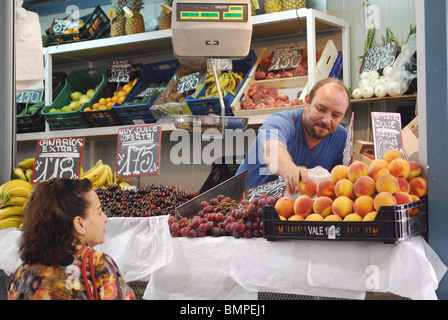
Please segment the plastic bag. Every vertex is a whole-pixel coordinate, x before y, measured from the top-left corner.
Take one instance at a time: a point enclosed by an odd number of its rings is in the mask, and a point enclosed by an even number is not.
[[[403,46],[400,54],[397,58],[395,62],[390,76],[392,80],[399,82],[399,94],[403,94],[407,92],[412,81],[417,78],[417,61],[416,57],[417,45],[417,41],[416,34],[412,34],[409,38],[408,42]]]

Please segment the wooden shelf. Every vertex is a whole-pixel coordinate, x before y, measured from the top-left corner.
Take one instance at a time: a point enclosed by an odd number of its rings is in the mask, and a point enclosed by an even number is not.
[[[401,100],[414,100],[417,98],[417,94],[413,94],[409,95],[401,95],[393,97],[387,96],[389,97],[380,98],[360,99],[351,99],[351,104],[373,103],[376,102],[385,102]]]

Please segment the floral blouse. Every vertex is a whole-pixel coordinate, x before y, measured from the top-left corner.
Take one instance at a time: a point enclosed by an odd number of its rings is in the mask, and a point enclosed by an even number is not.
[[[24,263],[12,274],[7,291],[8,300],[88,300],[81,271],[82,269],[82,251],[88,247],[85,243],[75,240],[76,249],[77,253],[73,256],[68,257],[61,266],[57,267],[47,266],[36,264],[31,265]],[[133,291],[126,283],[113,259],[105,253],[95,251],[93,256],[96,284],[100,300],[135,300],[135,296]],[[87,267],[88,282],[93,296],[93,287],[90,278],[90,268]]]

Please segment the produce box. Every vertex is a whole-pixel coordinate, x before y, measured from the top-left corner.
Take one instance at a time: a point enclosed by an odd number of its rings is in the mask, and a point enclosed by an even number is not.
[[[167,84],[174,75],[179,65],[178,60],[170,60],[168,61],[147,64],[142,67],[141,74],[138,81],[131,92],[126,98],[123,104],[115,104],[112,109],[114,110],[123,125],[132,125],[142,121],[145,123],[155,123],[156,120],[150,111],[150,108],[154,103],[156,99],[152,90],[147,89],[154,89],[162,92],[165,88]]]
[[[72,29],[68,28],[62,32],[52,32],[51,30],[53,26],[56,22],[54,21],[49,29],[46,30],[46,34],[51,45],[70,43],[79,41],[83,41],[95,39],[99,37],[108,33],[110,29],[110,21],[108,17],[101,8],[100,6],[96,6],[93,12],[90,14],[80,17],[80,25],[77,27]],[[64,20],[69,19],[70,16],[64,18]]]
[[[409,159],[414,161],[418,161],[419,142],[418,135],[418,117],[416,117],[404,128],[402,130],[402,137],[403,149]]]
[[[265,47],[261,52],[258,58],[246,79],[242,87],[236,95],[231,105],[231,108],[235,116],[247,116],[265,114],[270,114],[285,110],[297,109],[301,104],[297,99],[299,94],[307,84],[308,80],[308,76],[293,76],[300,74],[305,74],[304,71],[298,71],[285,76],[285,72],[278,72],[278,76],[271,74],[269,79],[267,79],[267,68],[269,67],[271,54]],[[261,98],[255,95],[259,88],[265,94]],[[248,106],[247,102],[251,100],[254,105]],[[271,96],[275,101],[266,99]],[[280,99],[279,94],[283,94]],[[255,87],[257,90],[252,91]],[[264,101],[256,101],[261,99]]]
[[[83,128],[87,128],[89,125],[81,114],[80,111],[84,108],[84,104],[77,110],[69,112],[65,112],[61,110],[64,106],[69,105],[72,100],[71,94],[75,92],[80,92],[84,93],[97,87],[91,99],[93,100],[97,99],[99,94],[105,86],[107,82],[107,67],[98,67],[96,68],[91,68],[74,71],[69,74],[65,80],[65,86],[50,106],[45,106],[42,111],[42,113],[48,123],[51,130],[62,130]]]
[[[254,50],[251,50],[249,54],[245,59],[232,61],[233,72],[238,73],[243,73],[244,75],[242,85],[241,83],[234,95],[229,92],[227,92],[223,98],[224,103],[225,107],[225,116],[233,116],[234,114],[231,105],[237,95],[242,88],[248,76],[251,72],[255,63],[257,58]],[[188,96],[186,100],[194,116],[195,115],[207,115],[212,114],[217,115],[221,115],[222,112],[220,103],[219,98],[200,98],[204,96],[208,86],[204,86],[201,91],[197,94],[196,98],[191,97],[193,96]]]
[[[353,161],[359,161],[363,162],[369,166],[373,160],[374,158],[374,144],[371,142],[364,141],[358,140],[355,144],[353,150]]]
[[[428,204],[426,198],[416,202],[394,206],[384,206],[380,208],[374,221],[350,222],[346,221],[336,222],[289,221],[280,219],[273,206],[268,206],[263,208],[263,235],[268,240],[317,240],[338,241],[342,240],[353,241],[381,241],[385,243],[396,243],[417,235],[426,235],[428,231]]]

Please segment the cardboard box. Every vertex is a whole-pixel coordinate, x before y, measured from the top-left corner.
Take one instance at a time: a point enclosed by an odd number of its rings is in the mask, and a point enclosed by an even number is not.
[[[419,142],[418,137],[418,117],[416,117],[404,128],[402,130],[402,139],[403,149],[405,153],[409,160],[418,161]]]
[[[357,160],[363,162],[369,166],[373,160],[374,158],[374,146],[373,142],[370,142],[358,140],[355,144],[353,150],[353,158],[352,162]]]

